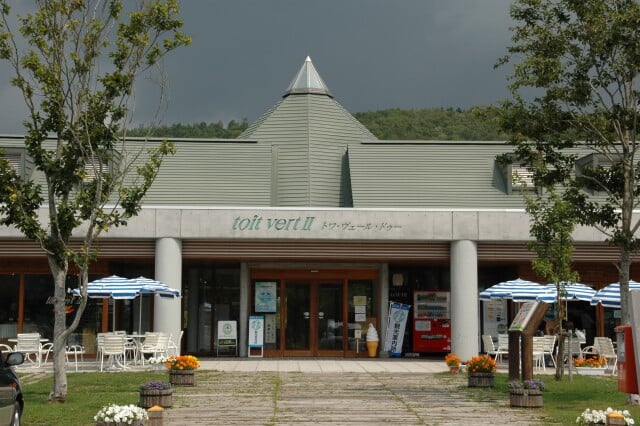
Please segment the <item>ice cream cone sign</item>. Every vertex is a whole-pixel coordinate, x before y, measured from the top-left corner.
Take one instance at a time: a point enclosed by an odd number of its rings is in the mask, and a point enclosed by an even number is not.
[[[377,353],[377,350],[379,342],[379,337],[377,331],[372,323],[370,323],[367,331],[366,338],[366,343],[369,357],[376,357]]]

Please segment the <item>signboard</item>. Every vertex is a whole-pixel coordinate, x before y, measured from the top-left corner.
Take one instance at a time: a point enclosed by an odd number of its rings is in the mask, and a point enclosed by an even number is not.
[[[401,356],[406,324],[409,313],[410,305],[391,302],[390,306],[388,323],[385,340],[384,350],[389,352],[390,356]]]
[[[233,341],[237,340],[237,325],[236,321],[218,321],[218,340],[223,344],[229,344],[228,340],[233,340]]]
[[[276,298],[277,282],[255,282],[255,312],[276,313]]]
[[[510,326],[508,331],[524,331],[526,327],[531,320],[535,312],[539,302],[527,302],[523,303]]]
[[[249,323],[249,347],[262,347],[264,342],[264,316],[250,316]]]
[[[236,321],[218,321],[217,341],[216,350],[218,355],[220,347],[234,348],[237,356],[237,325]]]

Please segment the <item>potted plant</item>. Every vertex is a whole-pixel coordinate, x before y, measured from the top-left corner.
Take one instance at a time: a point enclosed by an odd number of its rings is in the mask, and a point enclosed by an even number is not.
[[[497,365],[495,359],[488,355],[479,355],[472,358],[465,363],[465,367],[468,374],[468,387],[494,387],[494,374],[497,368]]]
[[[165,408],[170,407],[174,404],[172,403],[173,387],[169,382],[159,381],[150,381],[139,385],[139,394],[140,398],[139,402],[139,406],[145,408],[149,408],[157,405]]]
[[[634,421],[631,416],[628,410],[615,410],[610,407],[605,410],[593,410],[588,408],[579,415],[576,420],[576,424],[581,425],[605,425],[609,424],[614,425],[633,425]]]
[[[514,407],[533,407],[537,408],[543,406],[542,392],[546,389],[544,382],[539,379],[528,379],[530,380],[518,381],[512,381],[507,384],[510,391],[510,405]]]
[[[445,362],[448,367],[449,367],[451,375],[452,374],[458,374],[460,370],[461,361],[459,357],[452,353],[450,353],[445,356]]]
[[[600,375],[604,374],[607,365],[606,360],[604,357],[597,355],[585,358],[576,358],[573,360],[573,364],[578,374],[585,375]]]
[[[161,356],[157,357],[152,357],[147,360],[147,361],[150,366],[152,370],[162,370],[165,368],[165,364],[168,358]]]
[[[170,371],[170,382],[172,385],[195,386],[195,370],[200,367],[200,363],[197,357],[190,355],[182,355],[178,356],[173,356],[166,359],[165,366]]]
[[[98,413],[94,416],[94,420],[98,426],[134,425],[139,426],[143,425],[148,418],[147,410],[132,404],[128,405],[122,405],[110,404],[110,405],[102,407]]]

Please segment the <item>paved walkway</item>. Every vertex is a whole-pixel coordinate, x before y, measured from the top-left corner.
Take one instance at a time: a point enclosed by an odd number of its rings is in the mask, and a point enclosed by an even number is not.
[[[197,373],[197,385],[193,387],[179,387],[174,393],[174,406],[164,412],[164,425],[380,425],[384,424],[409,425],[467,425],[471,424],[516,425],[535,425],[546,424],[540,410],[512,409],[507,398],[495,396],[483,389],[467,387],[466,375],[435,375],[434,373],[448,371],[442,360],[384,359],[259,359],[233,358],[225,359],[201,360],[202,367]]]

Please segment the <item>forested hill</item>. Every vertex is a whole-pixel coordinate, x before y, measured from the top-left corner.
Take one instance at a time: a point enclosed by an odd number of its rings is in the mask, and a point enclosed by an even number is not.
[[[497,114],[495,110],[489,107],[478,107],[467,110],[448,108],[438,108],[411,110],[401,109],[391,109],[353,114],[355,118],[371,131],[378,139],[389,140],[506,140],[506,135],[502,134],[497,123]]]
[[[393,109],[356,113],[352,114],[378,138],[384,140],[506,140],[506,136],[501,133],[497,124],[495,111],[489,107],[478,107],[467,110],[436,108],[415,110]],[[241,122],[231,121],[225,126],[222,122],[211,123],[177,124],[158,127],[152,132],[152,136],[161,137],[192,138],[235,138],[247,128],[248,124],[246,119]],[[149,129],[142,127],[128,131],[130,136],[147,136]]]

